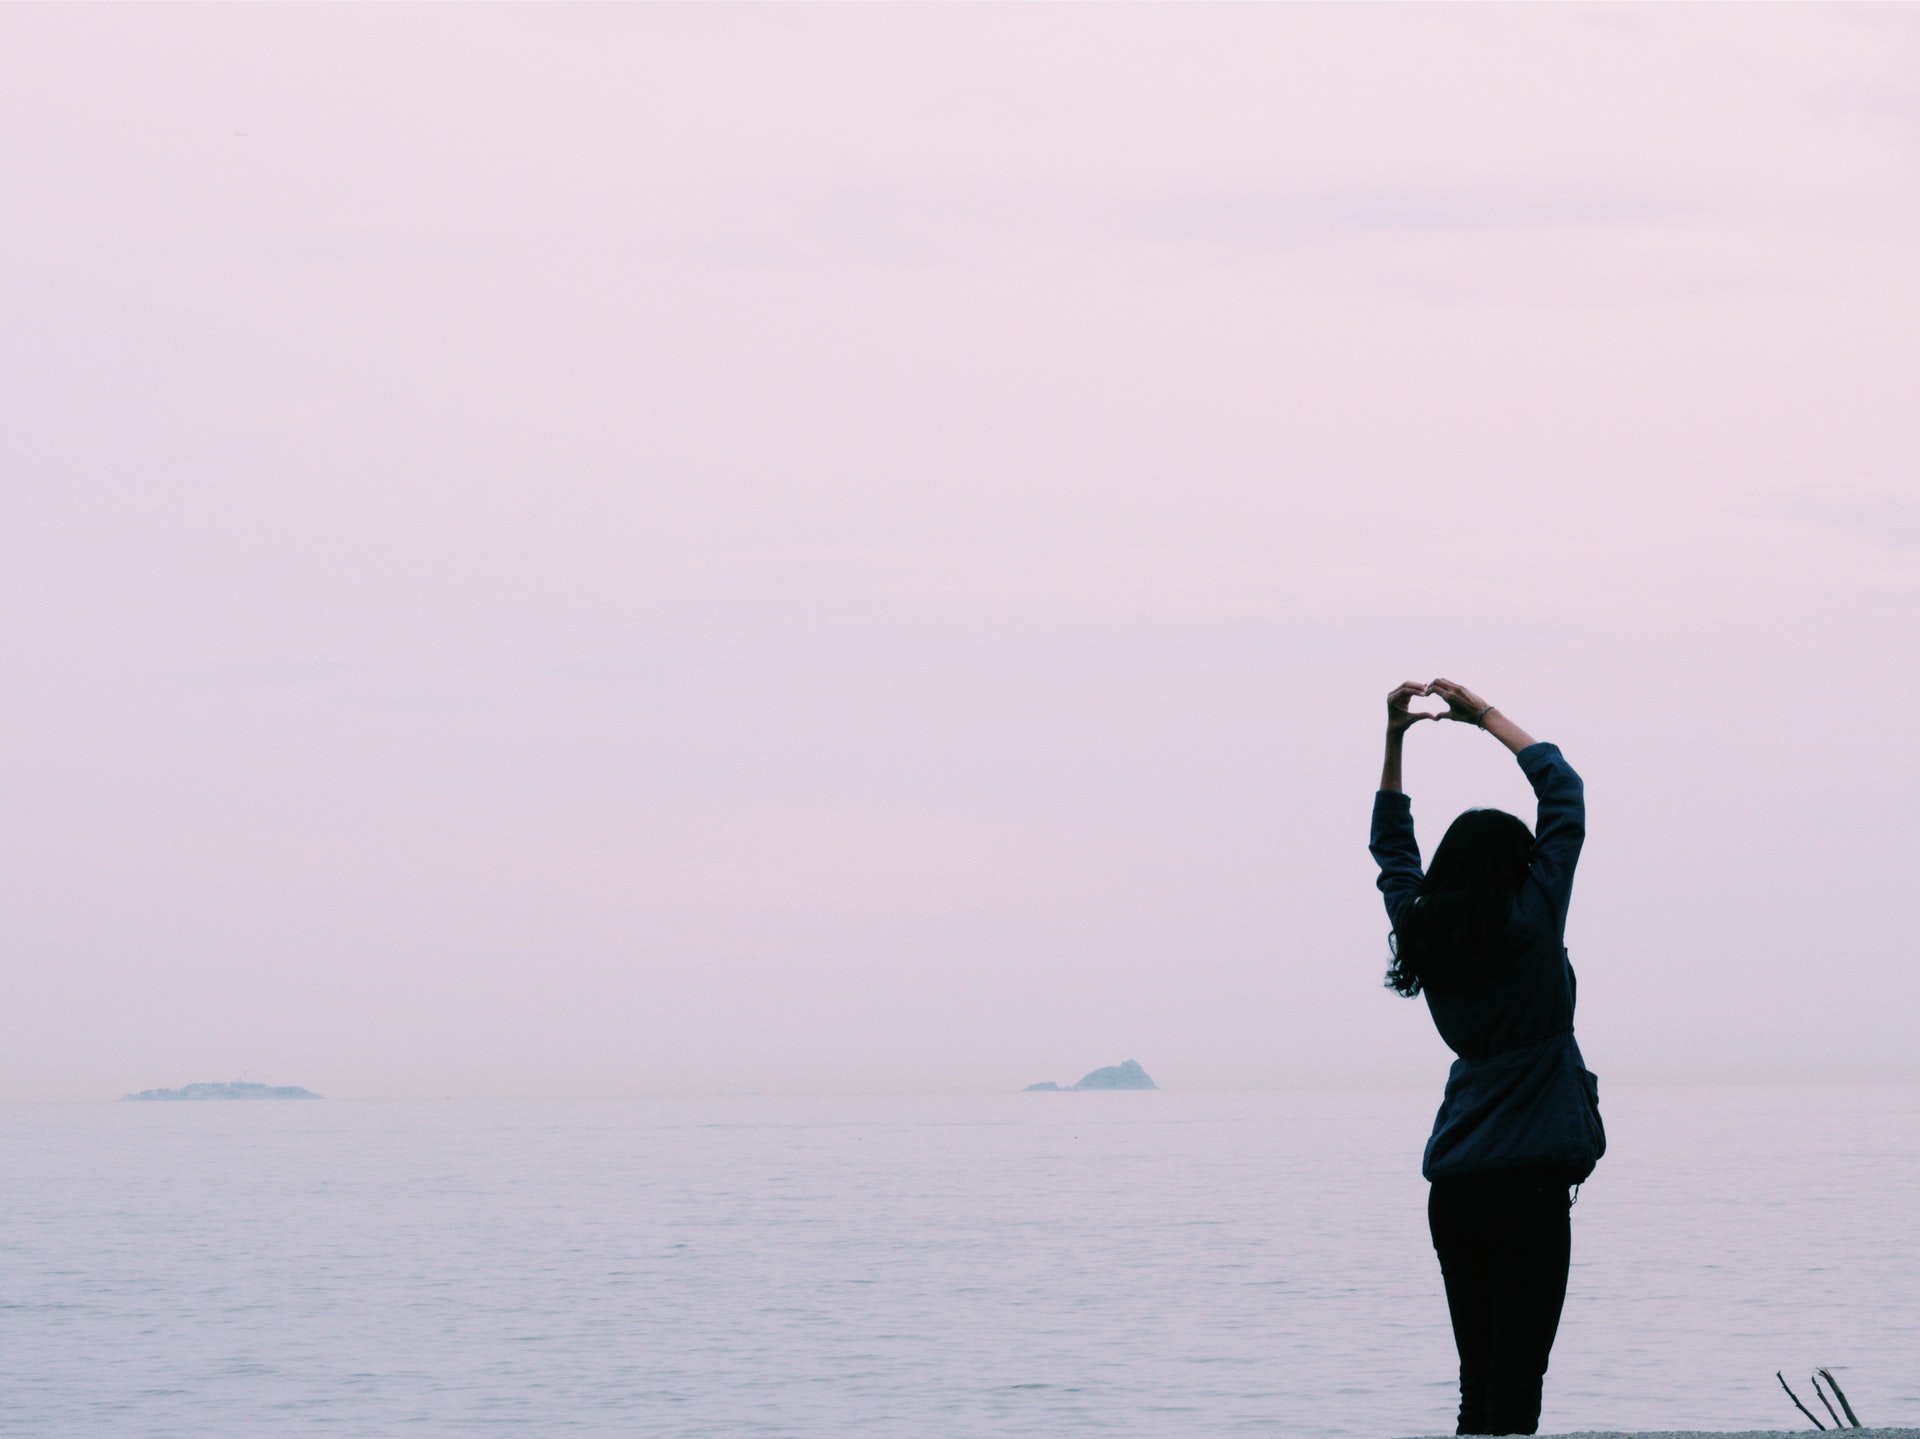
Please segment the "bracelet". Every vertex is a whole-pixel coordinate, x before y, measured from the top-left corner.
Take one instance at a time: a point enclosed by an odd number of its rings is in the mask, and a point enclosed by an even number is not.
[[[1484,717],[1496,707],[1492,705],[1487,705],[1475,718],[1475,723],[1484,729]]]

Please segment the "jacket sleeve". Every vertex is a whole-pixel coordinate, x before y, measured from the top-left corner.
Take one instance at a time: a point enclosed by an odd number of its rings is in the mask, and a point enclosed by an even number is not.
[[[1517,758],[1535,792],[1538,806],[1535,838],[1529,873],[1553,902],[1564,921],[1575,868],[1584,841],[1585,823],[1583,782],[1553,743],[1537,743],[1519,752]]]
[[[1376,791],[1369,848],[1380,870],[1377,884],[1383,895],[1389,920],[1395,920],[1401,907],[1415,892],[1423,877],[1423,873],[1411,815],[1410,800],[1403,792]]]

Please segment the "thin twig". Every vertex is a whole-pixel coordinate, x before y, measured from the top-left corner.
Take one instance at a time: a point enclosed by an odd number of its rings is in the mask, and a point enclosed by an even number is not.
[[[1776,1371],[1776,1377],[1794,1404],[1813,1424],[1816,1429],[1824,1431],[1826,1427],[1801,1402],[1784,1379],[1783,1375],[1780,1371]]]
[[[1810,1377],[1810,1381],[1820,1399],[1833,1421],[1834,1427],[1837,1429],[1845,1427],[1829,1401],[1820,1383],[1819,1376],[1816,1374]]]
[[[1829,1369],[1823,1368],[1817,1371],[1826,1381],[1838,1399],[1844,1414],[1853,1427],[1863,1427],[1851,1407],[1843,1391]]]

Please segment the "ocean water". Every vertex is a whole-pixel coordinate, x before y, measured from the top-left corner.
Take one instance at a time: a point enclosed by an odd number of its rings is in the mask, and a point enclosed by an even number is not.
[[[252,1439],[266,1435],[995,1436],[1409,1435],[1451,1431],[1454,1359],[1416,1164],[1436,1093],[1383,1090],[527,1102],[32,1105],[0,1108],[0,1432],[11,1435]],[[1549,1379],[1543,1429],[1805,1428],[1772,1377],[1832,1365],[1867,1424],[1920,1421],[1920,1086],[1605,1089],[1612,1151],[1577,1203],[1572,1288]]]

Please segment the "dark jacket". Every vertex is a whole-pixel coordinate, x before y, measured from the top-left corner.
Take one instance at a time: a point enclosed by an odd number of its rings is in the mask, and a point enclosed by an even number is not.
[[[1539,742],[1516,756],[1537,795],[1538,815],[1528,874],[1517,895],[1506,927],[1514,958],[1489,986],[1472,994],[1425,994],[1439,1034],[1457,1055],[1424,1157],[1423,1173],[1430,1180],[1522,1167],[1563,1169],[1576,1181],[1589,1175],[1606,1148],[1594,1074],[1586,1069],[1573,1035],[1576,980],[1564,946],[1564,928],[1574,871],[1584,837],[1583,783],[1554,745]],[[1370,849],[1380,868],[1378,883],[1392,921],[1424,877],[1407,795],[1380,790],[1375,796]]]

